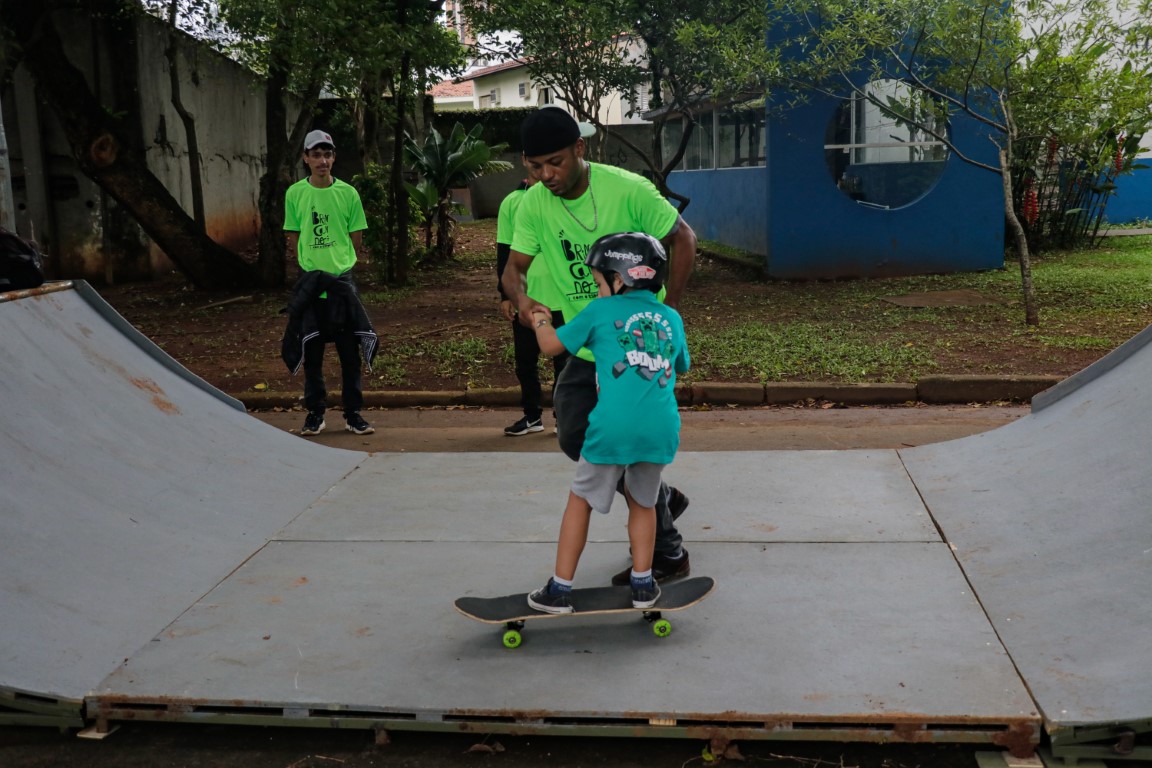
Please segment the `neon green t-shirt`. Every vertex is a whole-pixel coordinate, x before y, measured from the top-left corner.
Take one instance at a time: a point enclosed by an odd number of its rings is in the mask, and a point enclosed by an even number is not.
[[[350,233],[367,229],[367,223],[359,194],[354,187],[337,179],[327,188],[314,188],[305,177],[292,185],[286,192],[284,231],[299,232],[297,253],[299,265],[305,272],[318,270],[337,275],[347,272],[355,265],[357,257]]]
[[[590,163],[590,185],[581,197],[571,201],[555,196],[542,184],[537,184],[524,193],[516,214],[512,250],[534,257],[533,264],[542,261],[547,265],[554,292],[553,303],[529,292],[531,296],[552,308],[561,310],[567,323],[597,297],[597,285],[584,260],[593,243],[602,236],[622,232],[643,232],[662,240],[671,231],[679,218],[676,208],[663,197],[652,183],[637,174],[609,165]],[[594,359],[588,349],[582,349],[578,356],[588,360]]]
[[[534,299],[550,307],[554,307],[557,300],[554,285],[548,273],[548,264],[542,259],[534,259],[527,273],[527,293]],[[512,245],[516,214],[523,196],[528,191],[517,189],[504,198],[498,210],[496,243]]]

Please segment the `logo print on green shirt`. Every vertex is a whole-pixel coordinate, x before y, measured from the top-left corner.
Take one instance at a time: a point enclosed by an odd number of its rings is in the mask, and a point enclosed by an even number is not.
[[[329,234],[330,227],[329,222],[330,214],[320,213],[313,209],[311,213],[313,241],[310,247],[317,248],[327,248],[333,246],[334,242]]]

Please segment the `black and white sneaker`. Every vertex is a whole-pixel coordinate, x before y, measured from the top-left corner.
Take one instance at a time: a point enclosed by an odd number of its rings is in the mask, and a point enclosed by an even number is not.
[[[301,429],[300,434],[303,436],[312,436],[320,433],[326,427],[323,414],[316,412],[309,412]]]
[[[360,413],[356,412],[351,414],[346,417],[346,429],[354,434],[361,435],[373,434],[375,431],[362,417]]]
[[[654,579],[643,583],[632,583],[632,604],[634,608],[643,609],[651,608],[655,606],[661,595],[661,591]]]
[[[572,613],[574,609],[569,598],[571,592],[556,593],[552,592],[553,580],[550,578],[546,585],[530,593],[527,598],[528,605],[535,610],[553,614],[559,614]]]
[[[508,436],[522,436],[531,433],[544,431],[540,418],[533,420],[526,416],[504,429],[504,434]]]

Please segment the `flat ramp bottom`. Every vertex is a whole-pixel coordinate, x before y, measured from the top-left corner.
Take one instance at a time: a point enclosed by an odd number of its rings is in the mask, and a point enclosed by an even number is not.
[[[705,511],[719,508],[703,491],[695,501],[697,517],[684,525],[711,529],[709,542],[689,543],[694,574],[713,576],[720,586],[709,599],[677,615],[673,635],[657,639],[636,615],[532,624],[515,652],[502,647],[497,631],[456,614],[451,601],[461,594],[491,595],[534,588],[552,569],[554,541],[280,540],[271,542],[102,682],[87,702],[103,721],[149,719],[422,730],[710,738],[721,733],[748,740],[989,743],[1029,754],[1039,740],[1040,718],[945,543],[921,541],[825,542],[723,541],[723,521]],[[625,515],[597,517],[577,576],[585,584],[603,583],[626,562]],[[487,522],[494,539],[516,533],[495,502],[472,506],[470,525]],[[301,517],[340,514],[323,498]],[[448,533],[459,511],[447,506],[438,521]],[[720,468],[696,455],[692,464],[715,478]],[[316,533],[319,527],[298,518],[292,527]],[[520,482],[512,466],[503,481]],[[404,510],[381,509],[384,517]]]

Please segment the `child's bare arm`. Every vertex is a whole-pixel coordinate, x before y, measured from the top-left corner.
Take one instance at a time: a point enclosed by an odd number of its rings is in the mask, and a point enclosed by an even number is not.
[[[532,313],[532,320],[536,335],[538,344],[542,352],[550,356],[554,357],[565,352],[565,348],[558,338],[555,330],[551,323],[551,312],[540,308],[535,308]]]

